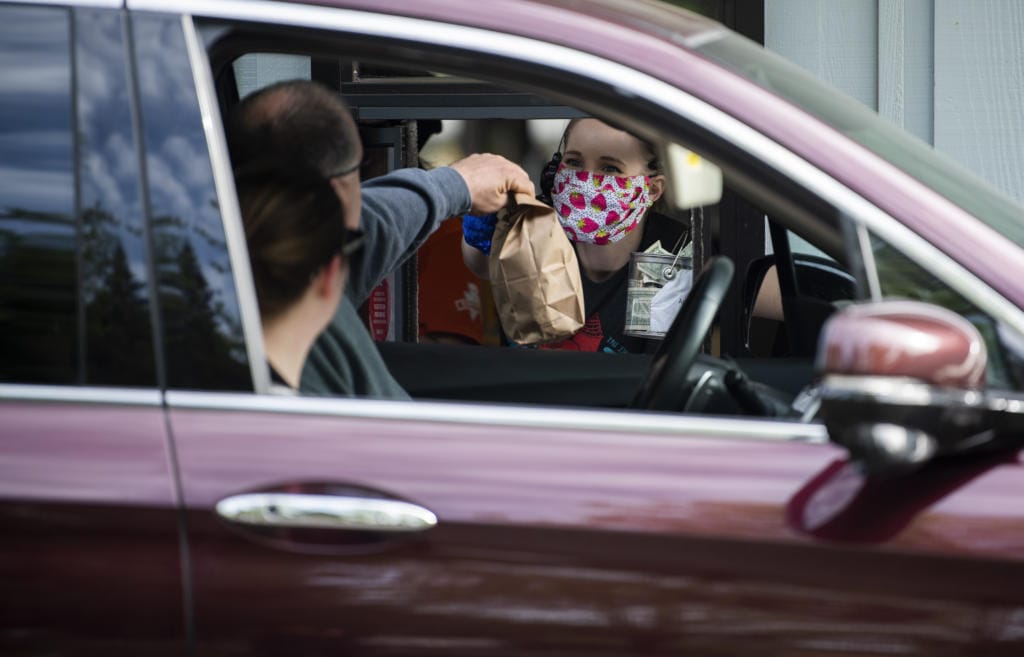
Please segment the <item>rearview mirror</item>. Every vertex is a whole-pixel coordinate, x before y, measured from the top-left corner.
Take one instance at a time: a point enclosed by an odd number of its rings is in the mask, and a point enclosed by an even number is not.
[[[669,143],[666,150],[666,170],[669,187],[670,200],[673,206],[679,209],[687,209],[716,204],[721,200],[723,187],[722,172],[717,166],[699,155],[675,143]]]
[[[994,444],[997,432],[993,432],[995,411],[983,389],[988,353],[977,328],[955,313],[933,305],[910,301],[886,301],[848,307],[834,314],[825,324],[819,345],[817,366],[821,374],[821,414],[832,441],[845,446],[853,458],[870,471],[901,470],[919,465],[936,456]]]

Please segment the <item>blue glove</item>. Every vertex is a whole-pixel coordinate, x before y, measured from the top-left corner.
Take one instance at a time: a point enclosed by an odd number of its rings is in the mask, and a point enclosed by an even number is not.
[[[484,216],[476,216],[469,214],[463,214],[462,225],[464,238],[467,243],[485,254],[489,255],[491,247],[491,240],[494,232],[497,219],[496,213],[492,213]]]

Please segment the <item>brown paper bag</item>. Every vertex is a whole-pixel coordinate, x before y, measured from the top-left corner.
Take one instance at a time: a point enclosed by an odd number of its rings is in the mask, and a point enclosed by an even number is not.
[[[575,252],[564,232],[552,208],[526,194],[517,194],[508,207],[500,212],[493,237],[489,267],[492,291],[503,330],[510,340],[523,345],[541,344],[570,337],[584,325],[584,302],[580,272]]]

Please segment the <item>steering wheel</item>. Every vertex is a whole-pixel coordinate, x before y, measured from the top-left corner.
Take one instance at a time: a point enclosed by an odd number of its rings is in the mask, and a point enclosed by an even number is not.
[[[646,378],[631,404],[631,408],[674,411],[684,409],[694,390],[694,384],[690,381],[689,372],[711,327],[731,282],[734,272],[734,266],[731,260],[722,255],[709,260],[696,280],[665,337],[656,352]]]

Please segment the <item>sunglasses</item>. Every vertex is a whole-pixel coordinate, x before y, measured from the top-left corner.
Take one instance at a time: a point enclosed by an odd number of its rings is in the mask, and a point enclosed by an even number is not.
[[[366,237],[363,231],[358,229],[353,230],[346,227],[343,233],[343,244],[340,250],[340,254],[346,257],[350,257],[362,250],[365,245]],[[364,162],[358,159],[355,163],[343,168],[330,173],[327,177],[328,180],[349,175],[359,169]]]
[[[329,173],[326,177],[329,179],[346,176],[360,169],[366,160],[365,155],[362,159],[358,160],[354,163]]]
[[[340,254],[346,257],[350,257],[362,250],[365,246],[366,236],[362,230],[357,229],[353,230],[346,227],[343,233],[343,243],[339,251]]]

